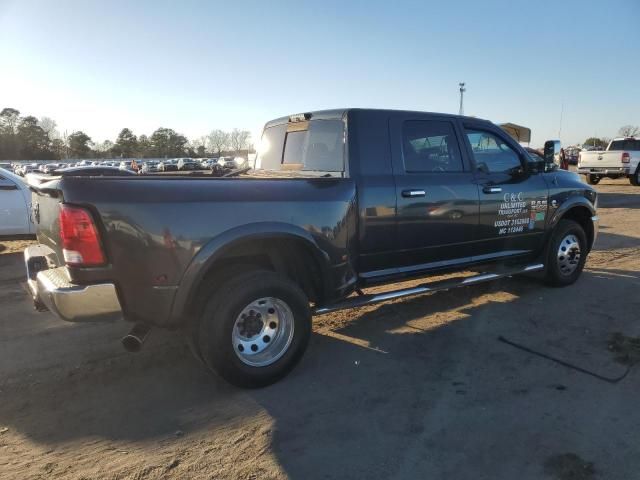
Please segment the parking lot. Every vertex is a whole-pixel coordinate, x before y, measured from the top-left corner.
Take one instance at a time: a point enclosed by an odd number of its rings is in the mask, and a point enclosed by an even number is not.
[[[316,317],[309,351],[294,372],[281,382],[262,390],[238,390],[206,372],[190,354],[181,335],[155,330],[140,354],[124,353],[119,339],[127,330],[126,324],[67,324],[48,313],[34,313],[25,289],[21,250],[29,241],[0,241],[0,478],[295,478],[608,479],[637,479],[640,468],[638,393],[639,372],[632,366],[640,354],[640,345],[630,337],[639,337],[640,279],[640,189],[623,180],[604,180],[598,185],[601,232],[580,281],[566,289],[551,289],[530,278],[515,278]],[[630,374],[615,384],[498,341],[500,336],[604,377],[620,377],[631,364]]]

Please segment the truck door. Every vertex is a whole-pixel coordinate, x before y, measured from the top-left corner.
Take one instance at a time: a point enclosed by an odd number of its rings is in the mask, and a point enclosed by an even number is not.
[[[471,260],[474,237],[478,222],[479,197],[473,174],[462,153],[459,133],[453,120],[445,116],[422,116],[400,115],[392,118],[390,122],[393,165],[396,184],[397,219],[396,242],[396,262],[401,272],[408,273],[446,267]]]
[[[547,212],[548,188],[542,174],[532,172],[524,155],[507,135],[484,124],[465,123],[465,138],[466,148],[473,162],[480,201],[479,218],[474,259],[479,260],[506,257],[533,255],[542,245],[545,228]]]

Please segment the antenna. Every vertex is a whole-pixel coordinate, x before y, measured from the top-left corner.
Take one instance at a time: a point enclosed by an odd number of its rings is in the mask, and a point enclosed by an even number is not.
[[[462,83],[459,83],[460,98],[459,115],[463,115],[464,113],[463,100],[464,93],[466,90],[465,86],[465,82],[460,82]]]
[[[563,119],[563,111],[564,105],[562,101],[561,105],[560,120],[559,124],[558,139],[561,139],[562,121]]]

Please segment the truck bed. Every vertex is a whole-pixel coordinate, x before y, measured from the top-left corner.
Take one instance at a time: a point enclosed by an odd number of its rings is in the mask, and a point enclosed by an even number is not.
[[[179,176],[156,176],[152,177],[65,177],[31,185],[39,243],[48,248],[47,259],[50,266],[64,266],[64,261],[60,242],[59,203],[65,203],[86,208],[91,212],[98,228],[107,259],[107,265],[93,268],[68,268],[70,280],[77,284],[84,285],[106,281],[115,281],[118,292],[132,320],[143,310],[147,317],[151,306],[156,324],[165,325],[174,320],[169,317],[174,296],[186,270],[202,250],[216,238],[242,229],[244,235],[260,232],[286,220],[288,228],[316,243],[327,255],[329,264],[344,264],[348,235],[356,233],[353,222],[350,228],[348,218],[355,204],[355,184],[348,178],[191,178]]]

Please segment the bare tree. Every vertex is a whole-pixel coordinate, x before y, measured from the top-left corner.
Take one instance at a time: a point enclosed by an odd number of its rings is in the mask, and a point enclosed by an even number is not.
[[[189,140],[187,146],[195,151],[198,151],[199,149],[206,148],[208,141],[208,137],[206,136],[202,136],[195,138],[196,139]]]
[[[229,137],[230,141],[229,142],[232,149],[237,153],[248,148],[250,136],[250,132],[246,130],[241,130],[234,128]]]
[[[68,159],[70,155],[69,146],[69,135],[67,131],[65,130],[62,134],[60,139],[62,143],[62,149],[63,153],[61,156],[62,159]]]
[[[628,137],[632,137],[637,135],[640,134],[640,126],[626,125],[619,129],[618,134],[621,136]]]
[[[229,146],[229,134],[221,129],[216,129],[211,131],[207,138],[210,147],[213,151],[219,155],[224,150]]]
[[[200,158],[206,157],[207,153],[206,150],[207,140],[207,136],[200,136],[187,142],[187,147],[191,155],[196,155]]]
[[[44,131],[49,137],[52,140],[60,138],[60,134],[57,129],[57,124],[54,120],[49,117],[41,117],[38,122],[38,124]]]

